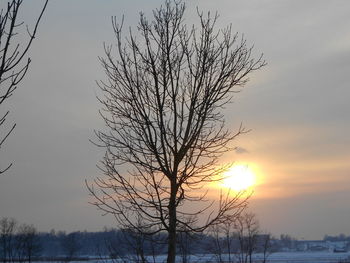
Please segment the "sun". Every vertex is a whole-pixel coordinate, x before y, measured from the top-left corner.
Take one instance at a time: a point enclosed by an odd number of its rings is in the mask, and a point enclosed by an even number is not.
[[[254,173],[249,167],[248,165],[244,164],[237,164],[230,168],[229,170],[224,173],[223,186],[227,188],[231,189],[235,191],[242,191],[250,189],[250,188],[256,184],[256,177]]]

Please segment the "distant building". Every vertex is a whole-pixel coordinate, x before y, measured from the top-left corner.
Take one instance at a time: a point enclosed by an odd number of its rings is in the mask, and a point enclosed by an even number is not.
[[[347,252],[348,242],[349,241],[334,241],[314,240],[305,240],[301,241],[297,241],[297,250],[300,251],[321,251],[340,252]]]

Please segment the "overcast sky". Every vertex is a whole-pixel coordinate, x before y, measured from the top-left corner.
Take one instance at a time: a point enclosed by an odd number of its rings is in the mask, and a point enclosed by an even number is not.
[[[349,87],[350,67],[350,1],[332,1],[258,0],[252,1],[212,0],[187,0],[186,22],[190,24],[198,22],[195,18],[196,6],[205,11],[216,11],[220,14],[219,27],[232,23],[234,30],[243,33],[249,44],[253,44],[256,54],[263,53],[268,65],[260,71],[251,75],[251,81],[228,108],[226,114],[229,127],[235,129],[241,122],[252,131],[234,143],[242,150],[225,156],[223,162],[236,160],[254,165],[259,172],[260,182],[251,201],[251,210],[257,213],[262,228],[274,234],[288,233],[298,238],[313,239],[323,238],[325,234],[350,234],[350,91]],[[103,42],[114,43],[110,17],[125,15],[125,25],[136,25],[139,10],[147,13],[164,2],[159,0],[134,0],[130,1],[112,0],[50,0],[30,53],[33,62],[27,75],[14,95],[0,111],[5,111],[5,106],[11,110],[9,122],[17,122],[17,127],[0,152],[0,162],[1,166],[13,161],[14,165],[8,172],[0,177],[0,216],[13,217],[24,223],[34,224],[40,231],[59,230],[100,230],[105,226],[114,226],[113,218],[101,215],[94,207],[88,204],[89,197],[84,183],[85,179],[91,180],[100,174],[96,166],[102,154],[101,150],[92,145],[88,139],[94,139],[93,130],[101,128],[103,124],[98,115],[99,106],[95,96],[98,91],[95,81],[104,78],[98,59],[103,53]],[[43,2],[38,0],[24,1],[22,17],[30,25]]]

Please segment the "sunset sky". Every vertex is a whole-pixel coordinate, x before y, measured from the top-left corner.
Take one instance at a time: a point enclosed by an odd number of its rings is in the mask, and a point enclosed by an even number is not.
[[[321,239],[325,235],[350,234],[350,59],[350,1],[344,0],[327,1],[263,0],[242,1],[222,0],[187,0],[186,22],[190,24],[197,23],[196,8],[219,13],[218,29],[232,23],[234,31],[244,34],[249,46],[254,44],[255,55],[263,54],[268,64],[261,70],[250,76],[250,81],[242,91],[235,96],[234,102],[225,109],[227,124],[232,130],[237,129],[241,123],[251,131],[235,141],[236,151],[227,154],[222,158],[223,163],[235,161],[249,165],[255,171],[258,181],[250,202],[250,210],[256,213],[263,229],[275,235],[286,233],[298,238],[311,239]],[[0,216],[13,217],[24,223],[34,224],[40,231],[48,231],[53,228],[67,231],[82,230],[95,231],[114,226],[113,218],[101,215],[94,207],[88,204],[89,196],[84,183],[85,179],[91,180],[100,174],[96,165],[104,153],[88,141],[94,138],[93,130],[102,128],[103,124],[98,115],[99,105],[94,95],[99,92],[95,80],[105,79],[97,56],[103,56],[103,42],[113,43],[113,34],[110,19],[112,15],[120,17],[125,14],[125,25],[136,26],[139,10],[149,14],[151,10],[162,5],[162,0],[50,0],[49,4],[30,52],[33,61],[26,77],[12,98],[7,101],[6,107],[10,109],[9,123],[17,122],[17,127],[0,152],[2,167],[13,160],[14,166],[0,178]],[[30,26],[44,1],[32,0],[24,3],[22,17]]]

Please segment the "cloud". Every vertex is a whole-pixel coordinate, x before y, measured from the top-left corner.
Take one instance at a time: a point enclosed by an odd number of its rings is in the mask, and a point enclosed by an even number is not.
[[[248,153],[250,152],[246,149],[242,147],[236,147],[235,149],[235,153],[239,154],[243,154]]]

